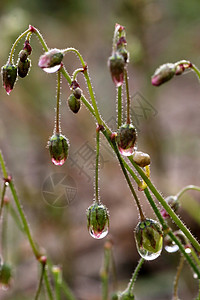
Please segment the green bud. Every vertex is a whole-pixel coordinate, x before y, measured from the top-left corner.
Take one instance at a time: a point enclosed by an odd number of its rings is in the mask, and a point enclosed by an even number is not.
[[[20,59],[18,62],[18,75],[22,78],[24,78],[28,73],[30,66],[30,60],[28,59],[26,59],[25,62],[22,62]]]
[[[60,134],[53,134],[48,143],[48,145],[52,161],[53,164],[62,166],[67,158],[68,155],[69,143],[66,137]]]
[[[160,254],[162,250],[163,242],[163,236],[162,231],[160,225],[157,221],[150,219],[146,219],[143,221],[139,222],[137,226],[136,225],[135,235],[136,243],[138,251],[141,256],[147,260],[152,260],[158,257]]]
[[[133,159],[135,163],[141,167],[144,167],[150,164],[150,156],[146,153],[139,151],[135,151],[133,154]]]
[[[129,124],[124,124],[119,128],[116,139],[119,150],[122,155],[129,156],[133,154],[135,150],[134,147],[136,142],[137,136],[136,128],[133,125]]]
[[[81,104],[80,100],[75,97],[74,94],[71,94],[68,99],[68,103],[69,107],[73,113],[78,113],[78,112],[80,108]]]
[[[4,87],[8,95],[9,95],[13,88],[16,80],[17,78],[17,67],[14,65],[8,63],[8,64],[2,67],[3,84]]]
[[[120,299],[121,300],[134,300],[135,299],[134,295],[129,293],[130,292],[123,292],[122,294],[121,292]]]
[[[0,283],[6,286],[9,285],[12,275],[12,270],[11,266],[7,263],[3,263],[0,267]]]
[[[88,230],[91,236],[96,239],[100,239],[104,238],[107,234],[108,233],[109,221],[109,216],[107,208],[102,204],[99,204],[95,202],[87,209],[87,224]]]

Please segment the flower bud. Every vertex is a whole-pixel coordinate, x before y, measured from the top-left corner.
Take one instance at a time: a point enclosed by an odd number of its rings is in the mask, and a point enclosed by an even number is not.
[[[27,60],[28,56],[28,52],[25,50],[21,50],[19,53],[19,58],[21,62],[25,62]]]
[[[123,292],[120,296],[120,300],[134,300],[135,299],[134,295],[132,295],[128,292]]]
[[[123,84],[124,78],[124,72],[125,62],[124,58],[121,54],[117,53],[115,53],[110,57],[109,58],[108,63],[110,70],[113,82],[114,82],[117,87],[121,86]]]
[[[123,57],[126,64],[128,62],[129,54],[127,50],[126,49],[126,45],[127,43],[125,37],[121,37],[117,43],[117,51],[120,55],[124,56]]]
[[[32,50],[32,48],[28,40],[26,40],[24,44],[24,46],[23,50],[25,50],[28,54],[29,56],[31,54]]]
[[[80,108],[81,104],[80,100],[77,99],[74,95],[75,94],[71,94],[68,99],[68,103],[69,107],[73,113],[78,113],[78,112]]]
[[[18,62],[18,75],[22,78],[24,78],[28,73],[30,66],[30,60],[28,59],[26,59],[23,63],[20,59]]]
[[[17,67],[14,65],[8,63],[8,64],[2,67],[3,84],[4,87],[8,95],[9,95],[13,88],[16,80],[17,78]]]
[[[165,200],[170,207],[175,211],[173,212],[177,212],[178,209],[180,205],[179,200],[177,197],[178,196],[171,196],[173,195],[166,197]],[[166,219],[170,217],[166,210],[163,207],[161,210],[161,213],[163,217],[164,218]]]
[[[129,124],[124,124],[119,128],[116,139],[118,147],[119,150],[121,154],[125,156],[129,156],[133,154],[134,152],[134,148],[137,137],[137,134],[136,129],[133,125]]]
[[[78,99],[80,99],[82,94],[82,90],[78,87],[74,89],[73,92],[74,96]]]
[[[141,167],[144,167],[150,164],[150,156],[146,153],[138,151],[135,151],[133,154],[133,159],[135,163]]]
[[[107,208],[102,204],[99,204],[95,202],[87,209],[87,224],[88,230],[91,236],[96,239],[101,239],[105,237],[108,233],[109,221],[109,216]]]
[[[12,275],[12,270],[11,266],[7,263],[3,263],[0,267],[0,284],[4,285],[5,286],[9,286]]]
[[[147,260],[152,260],[157,258],[160,254],[162,250],[163,242],[163,236],[161,228],[158,222],[154,220],[150,219],[146,219],[143,221],[139,222],[137,226],[136,227],[135,234],[136,244],[138,251],[141,256],[142,257]]]
[[[57,71],[58,71],[61,66],[61,64],[63,57],[63,53],[58,49],[52,49],[47,52],[46,52],[40,57],[38,65],[41,68],[46,72],[49,73],[53,73]]]
[[[113,293],[111,296],[111,300],[119,300],[119,297],[117,293]]]
[[[50,153],[52,159],[52,163],[56,165],[62,166],[67,158],[68,155],[69,143],[66,137],[61,134],[53,134],[48,143],[48,145]]]
[[[170,80],[175,74],[175,65],[171,63],[167,63],[167,64],[162,65],[157,69],[152,77],[151,81],[153,86],[158,86]]]

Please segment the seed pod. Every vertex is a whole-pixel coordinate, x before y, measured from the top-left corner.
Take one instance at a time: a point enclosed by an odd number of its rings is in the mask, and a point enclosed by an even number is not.
[[[162,250],[163,242],[163,236],[161,228],[158,222],[154,220],[150,219],[146,219],[143,221],[139,222],[137,226],[136,227],[135,234],[136,244],[138,251],[141,256],[142,257],[147,260],[152,260],[158,257],[160,254]]]
[[[10,282],[12,275],[12,267],[7,263],[3,263],[0,267],[0,283],[6,286],[8,286]]]
[[[157,69],[152,77],[151,81],[153,86],[158,86],[170,80],[175,74],[175,65],[171,63],[167,63],[167,64],[162,65]]]
[[[16,80],[17,78],[17,67],[15,65],[8,63],[8,64],[2,67],[3,84],[4,87],[8,95],[9,95],[13,88]]]
[[[87,209],[87,224],[88,230],[91,236],[96,239],[101,239],[105,237],[108,233],[109,221],[109,216],[107,208],[102,204],[99,204],[95,202]]]
[[[74,95],[75,94],[71,94],[68,99],[68,103],[69,107],[73,113],[78,113],[78,112],[80,108],[81,104],[80,100],[77,99]]]
[[[18,75],[22,78],[23,78],[28,74],[30,66],[30,59],[26,59],[25,62],[22,62],[20,59],[18,62]]]
[[[134,150],[135,142],[136,144],[137,135],[136,128],[131,124],[124,124],[119,128],[116,139],[119,150],[121,154],[125,156],[129,156],[133,154]]]
[[[73,93],[76,98],[76,99],[80,99],[82,94],[82,90],[78,87],[74,89],[73,92]]]
[[[138,151],[135,151],[133,154],[133,159],[135,163],[141,167],[144,167],[150,164],[150,156],[146,153]]]
[[[117,53],[114,53],[110,58],[109,56],[108,64],[111,73],[112,79],[116,86],[118,87],[122,85],[124,80],[124,72],[125,62],[124,58],[121,54]]]
[[[61,134],[53,134],[48,143],[48,145],[52,161],[53,164],[57,165],[62,166],[66,160],[68,155],[69,143],[67,138]]]
[[[46,52],[40,57],[39,61],[38,66],[48,73],[53,73],[57,71],[58,71],[61,66],[61,64],[63,57],[63,53],[58,49],[52,49],[47,52]]]

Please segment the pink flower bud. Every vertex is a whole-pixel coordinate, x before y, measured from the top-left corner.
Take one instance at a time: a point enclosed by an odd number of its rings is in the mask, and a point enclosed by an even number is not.
[[[151,81],[153,86],[158,86],[170,80],[175,74],[175,68],[174,64],[170,63],[169,63],[162,65],[157,69],[152,77]]]
[[[62,50],[56,49],[51,49],[40,57],[38,65],[41,68],[46,72],[49,73],[53,73],[57,71],[58,71],[61,66],[62,58],[63,60],[63,55],[61,51]]]

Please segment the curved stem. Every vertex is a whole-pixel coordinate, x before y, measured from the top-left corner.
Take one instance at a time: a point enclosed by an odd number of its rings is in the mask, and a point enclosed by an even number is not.
[[[32,32],[35,33],[39,40],[42,45],[43,49],[47,52],[49,49],[42,35],[38,29],[30,25],[29,27]]]
[[[13,59],[15,48],[20,41],[26,34],[30,32],[30,29],[28,29],[25,31],[17,38],[12,47],[11,50],[9,57],[9,63],[13,64],[11,63],[13,63]]]
[[[118,112],[118,116],[117,120],[118,128],[122,125],[122,86],[119,86],[117,89],[117,98],[118,102],[117,100],[118,106],[117,110]]]
[[[178,299],[178,284],[181,273],[184,263],[184,257],[181,255],[180,261],[178,266],[176,276],[174,281],[174,285],[173,294],[174,299]]]
[[[137,267],[135,269],[129,284],[127,290],[130,296],[131,295],[133,294],[133,290],[134,284],[137,278],[139,272],[145,260],[143,259],[145,258],[141,258],[138,262]]]
[[[99,184],[98,180],[99,181],[98,177],[99,169],[99,145],[100,141],[99,137],[100,133],[99,135],[99,129],[97,126],[96,133],[96,157],[95,174],[95,199],[96,203],[100,204],[98,203],[100,202],[99,195],[99,189],[98,182]]]
[[[127,124],[130,124],[130,97],[129,90],[128,79],[127,70],[125,67],[124,72],[124,74],[126,87],[127,103]]]
[[[76,69],[73,73],[72,78],[73,81],[76,80],[77,75],[81,72],[83,72],[83,69],[81,68]]]
[[[198,186],[193,185],[189,185],[185,187],[176,194],[176,197],[179,198],[187,191],[190,190],[195,190],[200,192],[200,187]]]
[[[200,71],[193,63],[191,67],[191,68],[196,74],[199,80],[200,80]]]
[[[38,286],[34,300],[38,300],[41,292],[42,286],[44,275],[45,268],[45,264],[42,264],[41,266],[42,268],[39,282]]]
[[[82,56],[78,50],[72,47],[69,48],[65,48],[67,49],[62,50],[63,55],[67,53],[68,52],[74,52],[79,58],[84,69],[86,67],[86,63],[84,61]]]
[[[60,126],[60,114],[59,110],[60,106],[60,91],[61,77],[60,70],[56,73],[58,73],[57,84],[57,99],[56,114],[56,122],[55,126],[56,124],[55,130],[56,134],[60,134],[61,131]]]
[[[3,188],[1,193],[1,197],[0,210],[0,220],[1,218],[2,212],[4,204],[4,197],[6,192],[7,184],[4,182]]]

